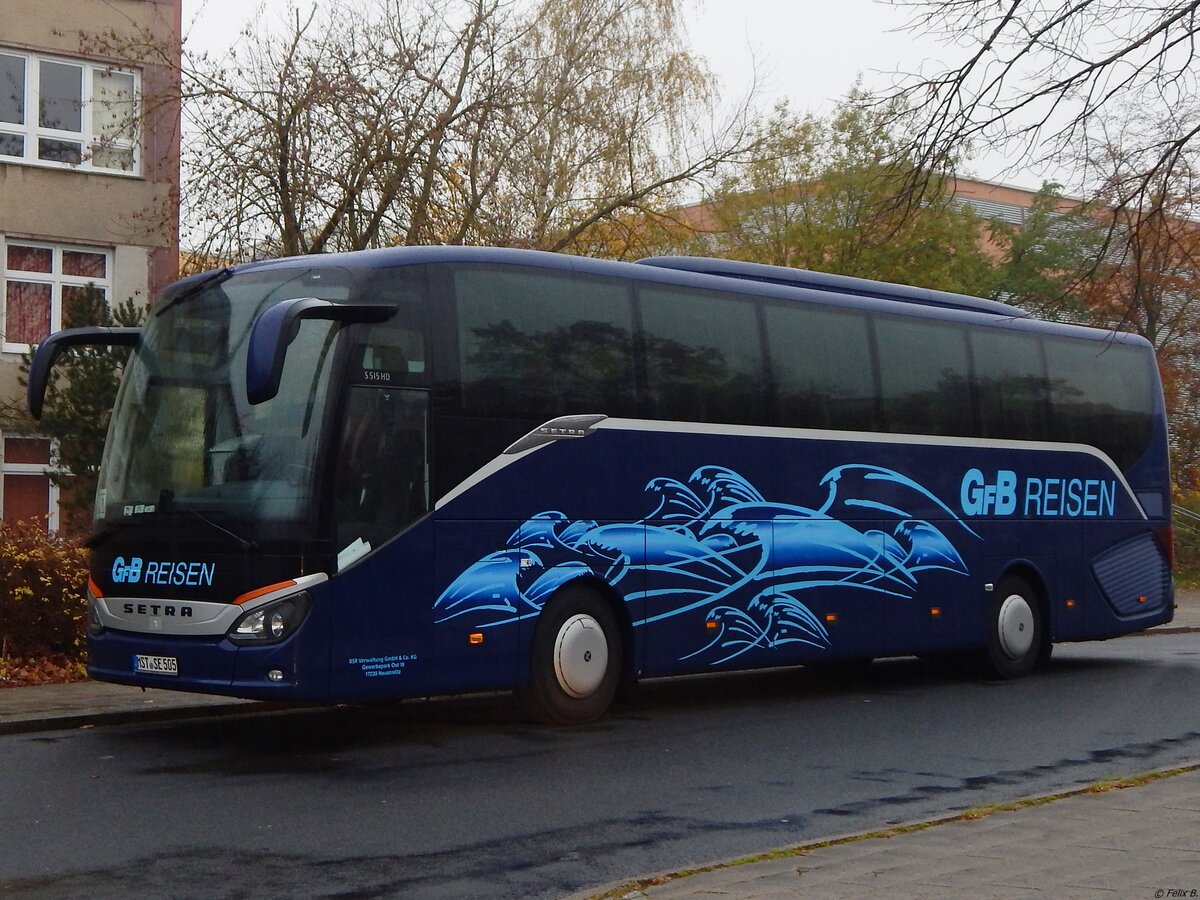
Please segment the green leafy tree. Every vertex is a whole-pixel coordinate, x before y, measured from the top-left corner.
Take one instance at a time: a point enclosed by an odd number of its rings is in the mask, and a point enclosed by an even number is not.
[[[711,199],[712,229],[708,249],[740,259],[971,293],[987,292],[992,267],[979,245],[981,220],[943,191],[931,192],[923,203],[908,206],[901,192],[906,183],[899,141],[887,130],[891,115],[856,89],[830,120],[796,115],[782,103],[760,127],[755,158],[721,185]]]
[[[1196,204],[1188,189],[1177,194],[1166,184],[1147,206],[1132,209],[1103,193],[1088,204],[1068,204],[1058,192],[1058,185],[1047,184],[1038,194],[1020,226],[994,220],[990,226],[993,246],[1000,255],[992,294],[1043,317],[1138,333],[1153,344],[1162,377],[1171,434],[1172,473],[1177,487],[1193,493],[1200,485],[1200,367],[1197,338],[1200,328],[1200,228],[1186,213]]]
[[[50,478],[61,490],[61,504],[64,514],[63,530],[78,532],[84,530],[90,517],[109,420],[124,367],[129,355],[129,348],[77,347],[69,350],[60,357],[48,382],[42,416],[36,426],[37,430],[54,441],[57,449],[57,466],[49,472]],[[110,309],[102,292],[90,285],[69,298],[64,307],[64,328],[94,325],[113,326],[139,326],[146,311],[129,299]],[[27,356],[22,365],[22,383],[26,382],[31,358]]]
[[[1015,304],[1041,317],[1089,323],[1091,318],[1084,296],[1086,282],[1095,269],[1095,262],[1104,250],[1104,235],[1099,229],[1094,215],[1095,205],[1066,201],[1059,185],[1048,181],[1036,194],[1020,226],[997,218],[986,225],[997,257],[991,293],[994,298]]]

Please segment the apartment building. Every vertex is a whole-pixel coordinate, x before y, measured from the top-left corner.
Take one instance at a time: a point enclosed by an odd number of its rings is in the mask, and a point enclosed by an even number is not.
[[[176,275],[178,259],[180,117],[178,79],[181,38],[181,0],[1,0],[0,11],[0,398],[17,398],[21,354],[62,325],[65,306],[90,284],[114,305],[130,298],[145,304]],[[45,472],[53,457],[50,443],[18,420],[0,424],[0,516],[9,521],[47,515],[51,529],[58,525],[57,493]]]

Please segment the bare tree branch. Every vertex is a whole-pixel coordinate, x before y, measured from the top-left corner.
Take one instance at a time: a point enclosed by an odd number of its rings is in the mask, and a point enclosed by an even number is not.
[[[633,210],[679,204],[679,187],[707,176],[746,150],[748,103],[714,128],[712,81],[680,41],[678,0],[546,0],[524,8],[493,0],[461,0],[448,6],[435,0],[381,0],[369,15],[335,6],[322,16],[290,19],[283,31],[256,31],[225,60],[187,56],[183,78],[191,138],[185,154],[187,239],[199,252],[220,260],[434,242],[491,243],[565,250],[586,244],[588,231]]]
[[[920,172],[945,169],[948,162],[981,145],[1008,152],[1015,165],[1026,163],[1078,164],[1089,159],[1102,141],[1099,130],[1106,119],[1128,115],[1128,110],[1195,111],[1200,93],[1200,70],[1195,66],[1198,0],[1007,0],[1001,5],[992,0],[887,0],[913,13],[907,28],[939,34],[968,48],[966,61],[938,73],[911,75],[892,94],[913,116],[908,154]],[[1146,158],[1145,182],[1153,183],[1179,156],[1194,149],[1196,132],[1180,129],[1155,160]]]

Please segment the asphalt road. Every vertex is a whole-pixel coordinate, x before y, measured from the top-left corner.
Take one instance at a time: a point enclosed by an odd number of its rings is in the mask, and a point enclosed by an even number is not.
[[[1019,682],[989,683],[946,677],[911,659],[879,663],[863,678],[844,680],[800,670],[654,683],[599,724],[567,731],[523,725],[504,697],[243,715],[206,720],[106,727],[0,738],[0,895],[18,897],[275,897],[282,896],[557,897],[614,880],[970,808],[1200,759],[1200,633],[1058,647],[1050,670]]]

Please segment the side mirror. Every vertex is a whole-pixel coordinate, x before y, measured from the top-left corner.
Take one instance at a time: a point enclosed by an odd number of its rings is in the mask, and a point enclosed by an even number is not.
[[[142,329],[133,327],[109,327],[95,326],[65,330],[54,333],[38,344],[31,364],[27,388],[27,406],[34,419],[40,419],[50,372],[59,355],[68,347],[85,345],[98,346],[137,346]]]
[[[277,395],[288,348],[298,333],[301,321],[310,319],[325,320],[346,324],[383,322],[394,316],[398,308],[394,305],[355,303],[339,303],[308,297],[287,300],[270,307],[255,321],[250,335],[247,359],[246,383],[247,399],[252,405],[268,401]]]

